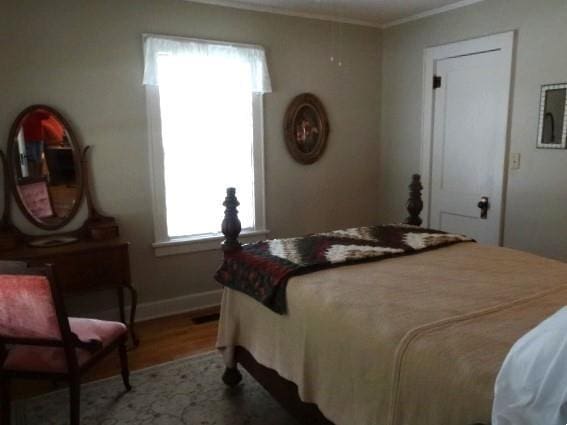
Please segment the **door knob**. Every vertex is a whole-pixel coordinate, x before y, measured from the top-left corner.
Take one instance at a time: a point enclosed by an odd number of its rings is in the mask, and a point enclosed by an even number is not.
[[[480,200],[477,205],[478,207],[481,211],[480,218],[483,219],[487,219],[487,215],[489,207],[490,207],[488,197],[483,196]]]

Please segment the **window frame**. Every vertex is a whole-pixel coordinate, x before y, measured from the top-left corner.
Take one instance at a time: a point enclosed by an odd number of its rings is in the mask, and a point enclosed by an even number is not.
[[[161,117],[159,91],[159,86],[145,85],[148,128],[150,172],[152,199],[152,208],[154,228],[154,241],[152,245],[156,256],[163,256],[204,251],[217,250],[220,243],[224,238],[220,230],[222,218],[222,204],[225,194],[219,193],[219,233],[177,237],[170,237],[167,233],[167,223],[165,190],[164,157],[161,128]],[[253,147],[254,181],[255,221],[253,229],[243,229],[240,236],[242,242],[252,242],[266,236],[269,232],[266,227],[265,196],[264,139],[264,132],[263,95],[259,93],[252,93],[253,111]]]

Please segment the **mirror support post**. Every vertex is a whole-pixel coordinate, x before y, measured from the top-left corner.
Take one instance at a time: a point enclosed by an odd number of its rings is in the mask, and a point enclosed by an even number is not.
[[[81,166],[83,170],[82,176],[88,212],[88,217],[83,226],[88,237],[96,240],[109,239],[114,238],[119,236],[119,229],[115,219],[113,217],[101,215],[95,205],[91,191],[89,170],[87,156],[92,147],[86,145],[81,154]]]
[[[9,189],[6,183],[9,178],[9,171],[7,165],[7,161],[4,152],[0,149],[0,160],[2,168],[2,174],[4,182],[3,192],[3,210],[0,223],[0,251],[13,249],[17,244],[20,237],[19,233],[13,224],[11,218],[11,201]]]

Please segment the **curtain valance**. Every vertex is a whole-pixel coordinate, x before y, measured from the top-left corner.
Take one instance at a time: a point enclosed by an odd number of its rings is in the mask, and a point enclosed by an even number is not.
[[[144,35],[144,73],[143,84],[160,86],[159,57],[177,57],[183,60],[189,60],[193,57],[206,58],[213,60],[232,61],[241,65],[246,64],[249,70],[250,85],[252,92],[259,93],[271,92],[271,83],[266,60],[264,47],[258,46],[233,44],[211,41],[186,38],[149,35]]]

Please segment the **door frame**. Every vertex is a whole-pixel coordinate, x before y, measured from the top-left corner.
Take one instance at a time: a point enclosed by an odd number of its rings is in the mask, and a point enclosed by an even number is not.
[[[505,66],[510,69],[506,91],[509,95],[509,106],[505,124],[506,128],[505,153],[500,197],[502,201],[500,233],[498,240],[502,241],[503,220],[505,208],[505,190],[507,175],[508,150],[510,135],[510,122],[512,95],[512,69],[516,30],[452,43],[444,45],[426,48],[424,52],[423,67],[423,88],[421,154],[421,178],[424,189],[422,195],[424,206],[422,215],[425,226],[430,226],[430,205],[433,143],[434,95],[432,84],[434,75],[435,63],[440,60],[500,50],[504,55]]]

